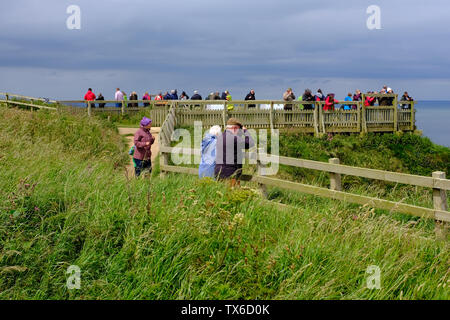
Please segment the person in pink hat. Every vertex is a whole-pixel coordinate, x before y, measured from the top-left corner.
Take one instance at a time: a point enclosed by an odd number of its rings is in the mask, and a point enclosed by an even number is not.
[[[151,145],[154,143],[155,139],[150,132],[152,120],[144,116],[140,122],[140,127],[137,131],[134,136],[134,142],[135,148],[133,158],[135,165],[135,174],[138,178],[143,171],[147,171],[151,172],[152,168],[151,159]]]

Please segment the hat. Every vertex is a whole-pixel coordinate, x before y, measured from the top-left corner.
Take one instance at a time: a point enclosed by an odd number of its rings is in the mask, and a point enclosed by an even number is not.
[[[241,128],[243,127],[241,122],[237,119],[235,118],[231,118],[227,121],[227,125],[233,126],[236,125],[240,127]]]
[[[143,117],[141,121],[140,120],[140,125],[143,127],[145,127],[152,123],[152,120],[146,117]]]

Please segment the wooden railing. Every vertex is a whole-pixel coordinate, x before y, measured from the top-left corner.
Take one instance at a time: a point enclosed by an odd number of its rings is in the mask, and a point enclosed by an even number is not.
[[[152,119],[155,126],[161,126],[166,118],[170,108],[174,107],[176,120],[179,126],[192,126],[195,121],[201,121],[204,128],[217,124],[224,125],[230,117],[238,118],[249,128],[295,128],[302,132],[318,135],[329,133],[355,133],[412,131],[416,130],[415,121],[415,101],[397,101],[397,95],[371,95],[377,97],[387,97],[393,99],[393,106],[374,106],[366,107],[362,101],[341,101],[335,106],[335,110],[327,111],[323,110],[324,101],[317,102],[295,101],[290,102],[269,100],[243,101],[201,100],[164,100],[160,101],[136,100],[121,101],[107,100],[86,101],[82,100],[63,100],[59,101],[40,99],[24,96],[0,93],[0,100],[9,105],[21,105],[33,108],[41,108],[52,109],[60,107],[64,107],[79,111],[87,110],[89,116],[101,113],[131,115],[141,112]],[[338,106],[352,106],[352,110],[343,110]],[[56,105],[55,107],[45,106],[41,102],[45,102]],[[291,110],[285,110],[285,105],[290,105]],[[405,105],[409,108],[399,107]],[[1,98],[2,94],[5,98]]]
[[[58,106],[57,105],[57,101],[48,99],[31,97],[27,96],[20,95],[0,92],[0,102],[5,103],[8,107],[12,106],[21,106],[30,108],[31,110],[38,109],[57,110]],[[55,107],[51,107],[48,105],[55,105]]]
[[[368,205],[374,208],[382,209],[436,220],[436,231],[440,238],[444,237],[447,224],[450,220],[450,213],[448,209],[446,191],[450,189],[450,180],[445,178],[445,172],[433,172],[431,177],[422,176],[372,169],[342,165],[337,158],[329,159],[329,163],[264,154],[262,150],[246,153],[246,159],[256,159],[257,171],[256,175],[242,175],[242,180],[255,182],[265,191],[266,185],[280,188],[362,205]],[[433,209],[413,205],[366,196],[354,194],[342,191],[341,178],[342,174],[360,177],[415,186],[425,187],[433,189]],[[283,165],[322,171],[330,173],[330,188],[325,188],[283,180],[264,175],[262,170],[268,163],[268,159],[273,159]],[[161,130],[160,151],[161,156],[160,169],[162,175],[171,172],[198,175],[198,168],[169,165],[169,155],[173,153],[200,156],[200,149],[170,147],[170,138],[175,128],[176,118],[172,108]]]
[[[204,127],[209,127],[218,124],[224,125],[228,118],[233,117],[240,119],[249,128],[284,128],[295,127],[301,132],[319,134],[344,132],[349,133],[415,131],[415,101],[397,101],[397,95],[370,95],[377,97],[393,98],[393,106],[381,106],[365,107],[363,101],[341,101],[335,106],[335,110],[323,111],[324,102],[291,101],[293,102],[266,100],[244,101],[204,100],[165,100],[161,101],[135,100],[119,101],[111,100],[99,101],[67,100],[58,102],[64,105],[70,105],[85,106],[89,115],[99,113],[133,114],[143,110],[147,110],[155,125],[162,125],[170,107],[175,107],[177,122],[180,126],[191,126],[196,121],[201,121]],[[339,106],[353,106],[352,110],[342,110]],[[285,110],[285,105],[290,105],[292,110]],[[403,105],[409,105],[408,109],[399,108]],[[99,103],[105,107],[99,108]]]

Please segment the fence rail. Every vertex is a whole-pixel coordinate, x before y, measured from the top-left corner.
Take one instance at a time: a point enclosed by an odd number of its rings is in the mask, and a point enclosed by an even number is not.
[[[432,177],[428,177],[380,170],[349,166],[340,164],[337,158],[329,159],[329,163],[310,160],[270,155],[264,153],[246,152],[246,158],[256,159],[258,170],[255,175],[243,175],[242,180],[252,181],[259,184],[264,190],[266,186],[272,186],[280,188],[343,201],[363,205],[369,205],[375,208],[387,210],[435,220],[437,233],[441,238],[447,227],[446,223],[450,223],[450,214],[448,210],[446,190],[450,190],[450,180],[445,178],[445,172],[433,172]],[[433,188],[433,209],[382,199],[354,194],[342,191],[341,180],[342,174],[421,187]],[[330,188],[325,188],[283,180],[261,174],[261,170],[267,163],[268,159],[275,159],[279,164],[322,171],[330,173]],[[160,164],[161,174],[164,175],[169,172],[198,175],[198,168],[169,165],[169,155],[173,153],[197,156],[201,154],[200,149],[182,148],[170,146],[171,137],[177,120],[175,114],[175,107],[172,107],[161,129],[162,134],[160,144],[161,160]]]
[[[208,127],[218,124],[225,125],[228,118],[233,117],[239,118],[249,128],[285,128],[294,127],[303,132],[317,135],[328,133],[351,133],[415,131],[415,101],[397,101],[397,95],[372,95],[370,96],[393,98],[392,106],[364,106],[363,101],[341,101],[335,105],[334,110],[324,110],[325,101],[293,101],[289,102],[276,100],[231,101],[217,100],[131,100],[123,101],[107,100],[95,101],[71,100],[57,101],[63,105],[72,105],[85,106],[89,115],[101,113],[123,114],[134,114],[143,110],[154,120],[154,124],[161,126],[171,107],[175,107],[177,122],[180,126],[191,126],[196,121],[201,121],[204,127]],[[348,106],[347,110],[343,110],[342,106]]]
[[[121,115],[142,113],[151,118],[155,126],[162,126],[171,108],[174,107],[177,124],[181,126],[191,126],[196,121],[201,121],[204,127],[209,127],[216,124],[225,125],[228,118],[233,117],[239,118],[249,128],[295,128],[302,132],[318,135],[329,133],[355,133],[411,131],[416,130],[415,119],[415,101],[398,101],[397,95],[369,95],[377,97],[392,98],[392,106],[364,106],[363,101],[340,101],[335,106],[334,110],[324,110],[325,101],[298,101],[260,100],[240,101],[206,100],[131,100],[124,101],[106,100],[87,101],[83,100],[62,100],[58,101],[4,93],[0,93],[0,100],[8,105],[20,105],[35,108],[50,109],[64,107],[77,111],[86,112],[89,116],[99,114]],[[350,106],[345,111],[338,106]],[[42,106],[43,102],[54,106]]]

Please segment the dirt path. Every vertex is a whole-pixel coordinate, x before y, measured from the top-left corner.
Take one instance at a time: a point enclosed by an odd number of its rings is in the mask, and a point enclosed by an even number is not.
[[[160,127],[152,127],[151,129],[151,133],[155,140],[151,148],[152,154],[151,158],[152,164],[153,167],[156,163],[154,161],[159,152],[159,137]],[[134,143],[133,141],[135,132],[139,129],[137,128],[129,128],[119,127],[119,134],[126,137],[128,143],[128,147],[130,148],[132,147]],[[127,166],[128,172],[133,172],[134,175],[134,168],[131,156],[130,157],[130,164]]]

